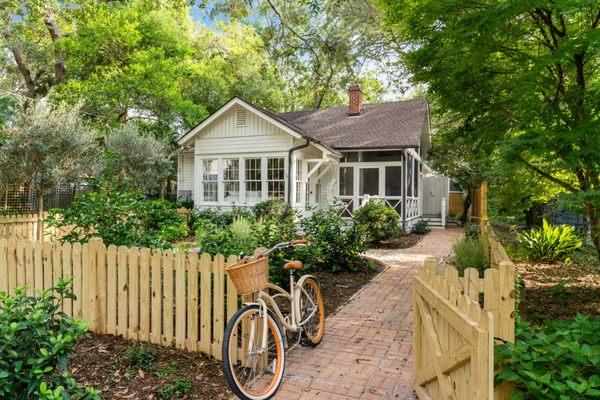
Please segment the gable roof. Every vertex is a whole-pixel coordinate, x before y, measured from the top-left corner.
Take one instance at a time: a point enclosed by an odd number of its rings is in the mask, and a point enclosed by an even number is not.
[[[280,117],[308,133],[318,141],[328,144],[336,149],[363,149],[417,147],[421,145],[422,135],[428,123],[427,100],[408,100],[410,101],[390,102],[364,105],[361,114],[357,116],[349,116],[347,106],[326,109],[297,112],[278,113]]]
[[[418,147],[422,145],[422,136],[428,127],[428,106],[426,100],[414,100],[373,104],[365,104],[360,115],[356,116],[349,116],[347,106],[343,106],[326,109],[302,111],[298,112],[274,113],[238,98],[233,98],[218,110],[178,139],[178,144],[182,145],[186,143],[205,127],[234,105],[239,105],[255,113],[260,114],[272,123],[297,138],[303,138],[334,153],[338,150]]]

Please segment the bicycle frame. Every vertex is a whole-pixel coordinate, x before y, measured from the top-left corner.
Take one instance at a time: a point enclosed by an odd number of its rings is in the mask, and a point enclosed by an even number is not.
[[[284,329],[293,332],[298,332],[303,325],[317,312],[317,306],[302,287],[304,280],[309,277],[315,277],[311,275],[303,275],[298,282],[295,282],[293,271],[290,271],[290,292],[286,291],[277,285],[269,284],[266,289],[272,289],[279,292],[272,296],[264,291],[258,292],[258,299],[253,302],[245,302],[244,305],[259,305],[263,319],[264,317],[263,330],[262,349],[266,348],[267,344],[267,309],[269,304]],[[300,299],[303,291],[314,309],[304,320],[298,321],[301,315],[300,306]],[[283,297],[290,301],[291,309],[289,324],[274,300],[278,297]]]

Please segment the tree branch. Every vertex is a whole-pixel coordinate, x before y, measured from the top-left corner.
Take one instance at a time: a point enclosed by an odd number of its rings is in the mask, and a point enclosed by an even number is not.
[[[544,171],[538,167],[531,163],[525,160],[522,156],[518,156],[518,159],[528,167],[545,178],[570,191],[574,193],[580,192],[577,188],[566,182]]]
[[[55,48],[55,84],[59,84],[65,79],[66,73],[66,55],[64,51],[56,50]],[[45,14],[44,18],[44,22],[49,32],[52,41],[56,46],[56,42],[60,37],[60,31],[54,14],[52,10],[48,9]]]

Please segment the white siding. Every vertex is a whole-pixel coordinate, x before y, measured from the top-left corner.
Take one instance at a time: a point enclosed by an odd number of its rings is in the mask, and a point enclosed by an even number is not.
[[[293,145],[293,137],[264,119],[247,110],[247,124],[242,127],[236,126],[235,107],[226,112],[197,135],[195,143],[195,154],[210,154],[215,155],[249,153],[257,153],[262,154],[270,152],[279,152],[288,151]]]

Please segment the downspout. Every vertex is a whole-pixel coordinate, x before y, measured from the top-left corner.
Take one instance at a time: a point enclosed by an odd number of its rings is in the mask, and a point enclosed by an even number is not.
[[[295,184],[295,182],[291,182],[292,159],[293,152],[308,147],[310,144],[310,140],[306,139],[306,143],[291,148],[288,152],[288,180],[287,195],[289,204],[293,207],[294,203],[293,204],[293,199],[291,199],[291,192],[292,184]]]

